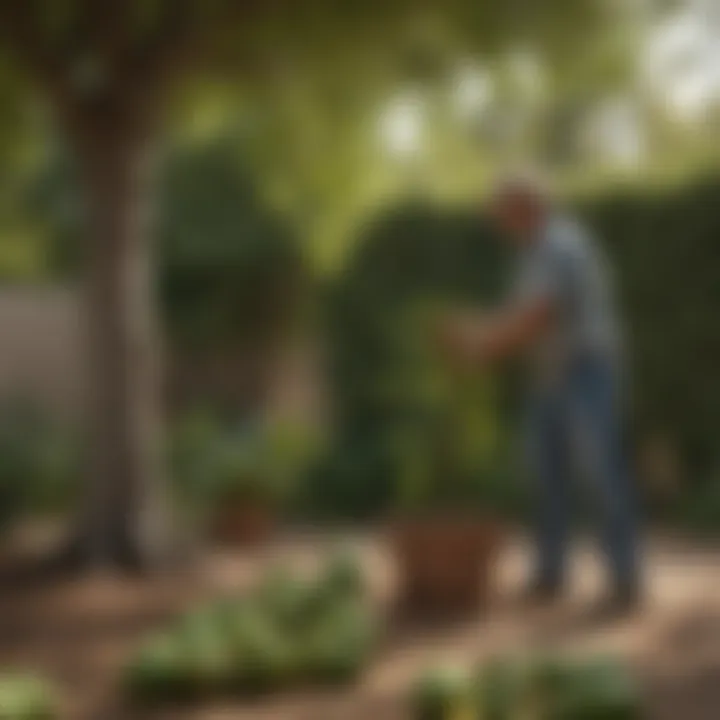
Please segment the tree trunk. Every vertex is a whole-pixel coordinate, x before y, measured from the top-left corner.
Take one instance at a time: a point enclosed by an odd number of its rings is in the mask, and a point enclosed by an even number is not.
[[[79,154],[86,201],[88,239],[84,306],[87,323],[89,468],[76,548],[82,563],[125,569],[143,569],[165,562],[171,549],[169,514],[170,509],[162,461],[160,374],[160,345],[155,310],[150,213],[152,202],[152,161],[148,139],[114,124],[94,130],[94,142],[84,144]]]

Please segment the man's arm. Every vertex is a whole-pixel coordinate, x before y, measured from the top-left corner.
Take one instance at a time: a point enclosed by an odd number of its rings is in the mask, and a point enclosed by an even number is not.
[[[516,308],[510,308],[499,311],[479,327],[476,348],[477,355],[480,359],[501,360],[522,352],[533,344],[547,331],[553,320],[553,303],[549,297],[535,297],[533,301]]]
[[[488,322],[484,331],[480,327],[477,350],[479,358],[500,360],[523,351],[536,342],[556,322],[558,307],[571,301],[572,290],[577,263],[571,246],[566,243],[563,236],[552,236],[541,246],[519,276],[510,301]]]
[[[479,360],[492,361],[499,361],[521,352],[535,342],[547,330],[553,321],[554,311],[552,297],[539,295],[531,300],[515,307],[511,306],[488,315],[452,318],[444,330],[444,344],[451,354],[466,361],[475,362]]]

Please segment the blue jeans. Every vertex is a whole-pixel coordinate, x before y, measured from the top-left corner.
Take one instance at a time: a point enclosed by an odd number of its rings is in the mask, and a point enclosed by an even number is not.
[[[528,433],[530,469],[535,476],[538,495],[537,526],[540,582],[562,584],[571,519],[571,483],[576,472],[581,471],[589,483],[602,526],[602,542],[616,586],[620,588],[634,587],[637,582],[638,568],[637,515],[634,490],[630,479],[624,451],[617,368],[614,362],[603,357],[589,356],[576,361],[552,388],[534,393],[530,404]]]

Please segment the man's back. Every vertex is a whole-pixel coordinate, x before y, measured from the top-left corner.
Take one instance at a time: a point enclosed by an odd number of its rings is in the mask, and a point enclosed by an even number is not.
[[[574,359],[583,355],[601,355],[615,361],[619,348],[619,332],[614,304],[610,272],[601,250],[585,230],[573,219],[563,215],[551,215],[529,247],[522,251],[519,261],[516,294],[521,300],[541,294],[552,299],[554,314],[554,320],[551,327],[536,343],[532,355],[538,379],[545,382],[558,378]]]

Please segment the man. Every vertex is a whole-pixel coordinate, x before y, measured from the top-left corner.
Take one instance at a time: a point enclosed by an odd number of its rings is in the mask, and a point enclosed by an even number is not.
[[[638,601],[637,530],[632,487],[623,456],[619,380],[619,338],[608,273],[598,249],[580,225],[553,206],[536,182],[522,177],[504,181],[491,199],[492,216],[518,252],[518,266],[514,290],[506,306],[488,316],[455,317],[441,328],[441,341],[454,359],[469,362],[499,361],[520,353],[528,354],[532,368],[527,419],[528,460],[538,489],[538,567],[530,595],[539,600],[554,599],[562,592],[565,580],[565,560],[571,518],[570,501],[571,471],[581,469],[590,482],[603,525],[602,541],[612,574],[613,589],[603,608],[612,611],[627,611]]]

